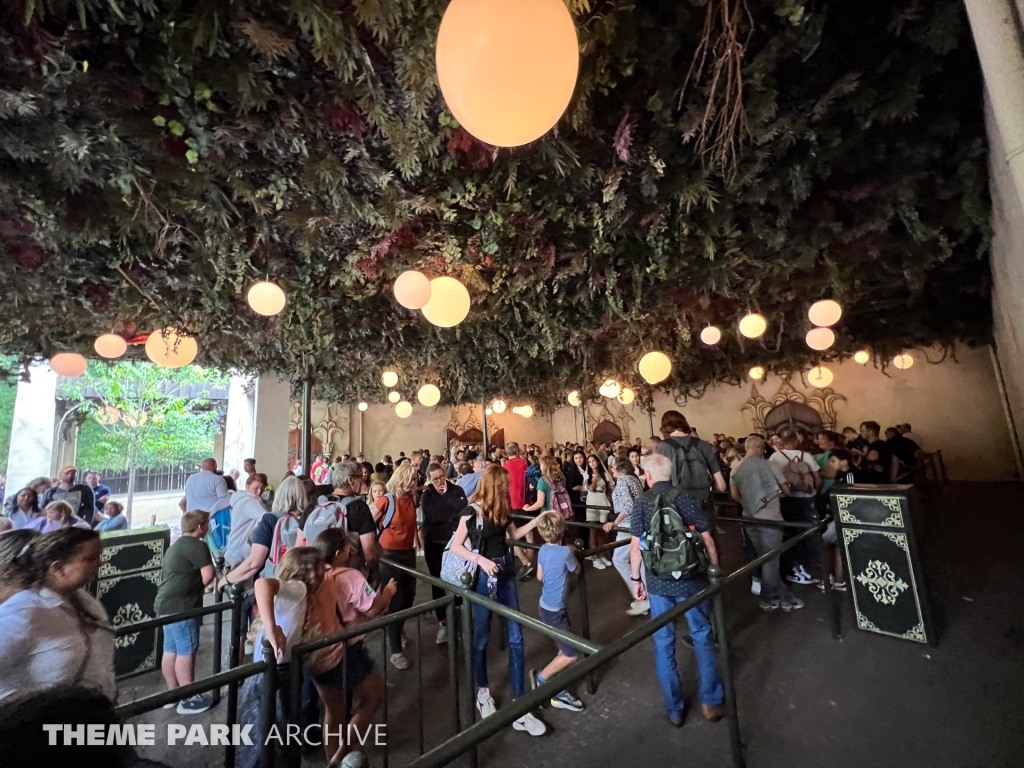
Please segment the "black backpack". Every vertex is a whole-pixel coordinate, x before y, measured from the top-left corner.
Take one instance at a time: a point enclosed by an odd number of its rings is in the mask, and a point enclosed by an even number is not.
[[[675,501],[681,490],[674,488],[663,495],[648,491],[642,496],[652,502],[654,509],[648,529],[640,539],[641,556],[646,570],[657,578],[670,580],[693,579],[707,572],[710,561],[703,539],[693,526],[687,526],[675,506]]]
[[[698,448],[698,439],[690,436],[679,438],[668,438],[667,442],[672,445],[674,451],[672,473],[672,486],[680,489],[708,491],[711,486],[711,475],[709,466]]]

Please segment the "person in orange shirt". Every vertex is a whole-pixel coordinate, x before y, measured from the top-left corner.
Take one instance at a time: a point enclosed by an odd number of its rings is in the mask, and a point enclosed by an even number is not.
[[[408,461],[397,468],[387,485],[388,495],[377,500],[375,506],[382,524],[378,539],[381,549],[380,580],[383,585],[393,579],[399,587],[389,607],[390,614],[412,607],[415,598],[416,582],[413,576],[390,565],[387,560],[415,569],[416,565],[416,538],[417,528],[415,494],[418,488],[418,468]],[[410,663],[404,653],[403,622],[397,622],[387,627],[388,641],[391,652],[390,661],[399,670],[409,670]],[[394,499],[395,509],[390,518],[387,514],[390,497]]]

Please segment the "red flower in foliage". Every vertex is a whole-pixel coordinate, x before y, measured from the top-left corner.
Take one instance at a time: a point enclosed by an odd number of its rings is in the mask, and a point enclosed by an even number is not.
[[[92,285],[87,288],[86,293],[86,297],[92,305],[93,310],[99,313],[104,311],[109,307],[111,299],[109,289],[104,286],[98,285]]]
[[[144,89],[138,86],[137,86],[129,91],[129,106],[134,110],[139,110],[143,109],[145,105],[146,95]]]
[[[364,258],[357,261],[355,267],[368,279],[374,279],[380,274],[380,267],[376,259],[370,258]]]
[[[497,148],[479,141],[472,136],[463,128],[459,126],[448,141],[447,148],[450,155],[454,155],[459,151],[463,152],[472,166],[481,169],[487,169],[497,156]]]
[[[182,160],[186,159],[189,148],[184,139],[172,136],[165,136],[163,139],[164,148],[168,155],[176,159]]]
[[[362,141],[368,130],[369,126],[359,111],[350,106],[334,105],[328,116],[327,122],[334,130],[341,131],[347,128],[358,141]]]
[[[0,219],[0,235],[7,237],[14,238],[29,237],[34,231],[34,225],[28,220],[19,216],[18,218],[4,218]]]
[[[49,255],[46,251],[34,244],[21,245],[15,252],[15,260],[21,268],[29,272],[34,272],[40,269],[49,259]]]
[[[541,261],[546,267],[550,268],[554,267],[556,259],[556,250],[553,244],[546,241],[538,245],[538,255]]]

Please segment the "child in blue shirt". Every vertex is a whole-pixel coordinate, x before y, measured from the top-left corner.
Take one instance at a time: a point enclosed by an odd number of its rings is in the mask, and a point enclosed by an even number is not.
[[[537,530],[545,542],[537,554],[537,577],[543,585],[539,603],[539,619],[547,625],[567,632],[571,631],[565,601],[568,573],[577,571],[578,565],[573,548],[560,544],[565,530],[565,521],[559,513],[550,510],[537,517]],[[539,673],[530,669],[529,678],[533,688],[543,684],[554,675],[571,665],[578,658],[576,649],[560,641],[555,640],[558,652],[554,659]],[[553,707],[579,712],[584,709],[583,703],[567,691],[562,691],[549,701]]]

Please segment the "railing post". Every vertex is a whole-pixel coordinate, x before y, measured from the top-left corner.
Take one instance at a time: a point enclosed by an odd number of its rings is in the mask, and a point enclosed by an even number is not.
[[[289,691],[289,723],[294,722],[302,726],[302,698],[304,679],[302,671],[302,652],[296,649],[292,650],[288,671]],[[291,768],[301,768],[302,757],[300,740],[295,740],[287,739],[286,743],[287,765]]]
[[[817,523],[817,529],[814,537],[822,566],[822,583],[826,606],[829,616],[829,622],[832,627],[833,637],[838,640],[842,638],[841,627],[841,614],[835,599],[836,594],[832,587],[831,579],[833,565],[828,559],[828,555],[823,536],[823,528],[819,516],[815,512],[814,517]]]
[[[264,676],[262,692],[261,713],[263,727],[262,732],[265,741],[271,729],[276,724],[277,708],[277,662],[276,653],[268,640],[264,639],[262,649],[267,666]],[[260,768],[275,768],[276,756],[276,746],[267,745],[261,751]]]
[[[452,686],[453,706],[452,714],[453,718],[453,732],[457,734],[461,729],[459,706],[460,699],[459,694],[459,685],[457,677],[456,645],[459,633],[455,618],[455,597],[450,595],[450,601],[445,609],[446,615],[446,625],[449,631],[449,637],[447,645],[447,651],[449,671],[449,678]]]
[[[212,674],[218,674],[222,668],[223,644],[223,627],[224,615],[222,611],[214,614],[213,640],[214,656],[212,660]],[[223,560],[220,556],[214,557],[215,563],[215,569],[218,574],[223,566]],[[221,696],[220,687],[213,692],[213,703],[215,707],[219,703]],[[222,603],[224,598],[223,593],[215,593],[216,603]]]
[[[730,732],[730,738],[734,764],[735,768],[744,768],[745,764],[738,715],[738,709],[729,656],[722,588],[722,572],[718,565],[711,565],[708,570],[708,575],[711,585],[717,589],[712,598],[714,623],[719,645],[719,657],[724,685]]]
[[[475,719],[474,712],[476,696],[476,688],[473,667],[473,629],[471,601],[464,599],[461,607],[462,615],[462,641],[464,657],[465,688],[464,699],[466,711],[464,719],[467,728],[473,725]],[[469,760],[470,768],[477,768],[478,755],[476,745],[469,751]],[[472,577],[465,573],[461,576],[463,585],[466,589],[472,589]]]
[[[578,578],[580,597],[581,623],[581,636],[590,641],[590,626],[589,607],[586,583],[586,560],[577,554],[577,561],[579,563]],[[589,694],[593,695],[596,691],[595,675],[591,674],[587,679],[587,689]],[[575,543],[577,553],[585,550],[583,539],[577,539]]]
[[[228,665],[231,670],[240,664],[240,630],[242,615],[242,607],[243,589],[241,584],[233,584],[228,587],[228,593],[232,602],[231,617],[229,628],[230,636]],[[227,722],[230,729],[237,721],[239,685],[236,681],[228,685]],[[229,739],[229,743],[225,748],[225,768],[235,768],[235,746]]]

